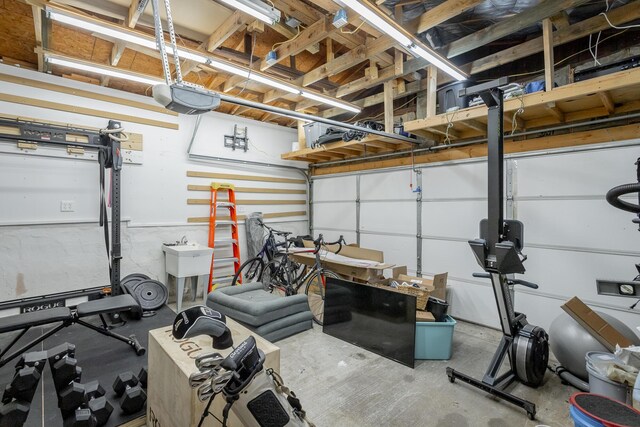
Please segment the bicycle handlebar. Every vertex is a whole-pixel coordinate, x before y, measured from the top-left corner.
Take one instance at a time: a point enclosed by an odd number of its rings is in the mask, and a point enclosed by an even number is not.
[[[316,248],[317,249],[313,252],[317,254],[322,246],[339,245],[339,246],[335,253],[337,254],[341,251],[343,244],[343,242],[346,246],[346,242],[344,239],[343,235],[340,235],[339,239],[337,241],[333,242],[325,242],[324,239],[323,234],[319,234],[318,238],[315,240],[313,242]]]
[[[507,283],[510,285],[520,285],[528,287],[533,289],[537,289],[540,287],[536,284],[525,280],[519,279],[511,279],[507,278]],[[472,275],[473,277],[482,278],[491,278],[491,275],[488,273],[473,273]]]

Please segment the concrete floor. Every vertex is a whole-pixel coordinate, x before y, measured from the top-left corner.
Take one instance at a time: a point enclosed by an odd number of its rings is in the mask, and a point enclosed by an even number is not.
[[[532,426],[568,427],[574,426],[568,413],[568,398],[577,390],[561,384],[558,377],[548,371],[543,386],[534,389],[518,384],[511,388],[512,393],[537,404],[537,418],[531,422],[523,410],[458,381],[453,385],[449,381],[444,369],[449,366],[474,377],[481,378],[500,340],[501,332],[465,322],[458,321],[454,333],[452,358],[448,361],[417,361],[414,370],[323,333],[321,327],[314,324],[314,329],[277,342],[281,350],[281,374],[286,384],[299,397],[310,420],[320,427],[416,426],[435,427],[465,427],[486,426],[491,427]],[[193,304],[185,301],[185,306]]]

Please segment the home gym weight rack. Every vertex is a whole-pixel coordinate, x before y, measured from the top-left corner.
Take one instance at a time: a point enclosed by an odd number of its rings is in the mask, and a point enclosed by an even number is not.
[[[25,120],[0,118],[0,141],[33,144],[43,144],[93,150],[97,150],[100,169],[101,188],[100,225],[104,227],[105,241],[109,259],[110,277],[110,286],[91,287],[81,290],[21,299],[0,303],[0,310],[19,307],[22,313],[63,306],[66,299],[82,296],[97,296],[109,291],[111,295],[119,295],[123,293],[120,284],[121,236],[121,171],[123,162],[120,141],[123,137],[121,123],[110,119],[106,129],[84,129],[79,127],[56,125]],[[111,236],[109,236],[109,220],[107,216],[107,204],[105,186],[105,178],[107,170],[111,170]]]
[[[513,274],[521,274],[525,272],[523,262],[527,259],[521,252],[524,246],[524,225],[521,221],[504,219],[504,177],[503,88],[509,83],[506,77],[497,80],[460,90],[460,96],[479,95],[488,107],[487,125],[488,133],[488,218],[480,221],[480,238],[468,241],[478,263],[486,273],[475,273],[474,277],[490,278],[498,310],[503,335],[499,345],[482,380],[479,380],[448,367],[446,373],[452,383],[458,379],[524,409],[531,420],[535,419],[536,405],[504,390],[516,380],[528,386],[537,387],[542,383],[547,368],[549,352],[548,335],[542,328],[528,323],[525,314],[515,312],[512,296],[512,286],[517,284],[537,289],[539,285],[520,279],[511,278]],[[508,368],[501,373],[501,369],[506,357],[508,361]]]

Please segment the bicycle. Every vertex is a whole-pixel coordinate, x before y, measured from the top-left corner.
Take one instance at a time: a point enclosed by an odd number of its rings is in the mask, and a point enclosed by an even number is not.
[[[275,258],[267,263],[260,279],[266,289],[271,291],[278,290],[286,296],[296,295],[301,287],[305,285],[305,291],[314,320],[318,325],[323,325],[326,278],[340,278],[340,276],[326,268],[322,265],[320,252],[322,247],[338,245],[338,249],[334,253],[339,253],[345,240],[342,235],[336,242],[326,243],[321,233],[314,242],[314,248],[298,249],[294,253],[312,253],[316,256],[314,264],[304,276],[293,280],[290,272],[294,270],[293,266],[299,264],[289,258],[289,246],[285,244],[285,250],[280,258]]]
[[[240,283],[250,283],[260,281],[265,265],[265,258],[267,263],[281,256],[278,251],[278,247],[287,246],[293,242],[286,237],[291,233],[276,230],[259,221],[259,224],[269,232],[260,251],[255,257],[251,258],[243,263],[235,274],[230,285],[234,286]],[[305,271],[305,266],[296,263],[290,267],[295,267],[295,278],[299,279]],[[285,241],[281,242],[276,242],[276,236],[285,237]]]

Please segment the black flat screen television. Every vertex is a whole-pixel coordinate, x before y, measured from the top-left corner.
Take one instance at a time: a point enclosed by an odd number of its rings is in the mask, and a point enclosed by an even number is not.
[[[339,279],[327,278],[324,313],[323,332],[410,367],[414,367],[416,312],[416,297],[414,296]]]

